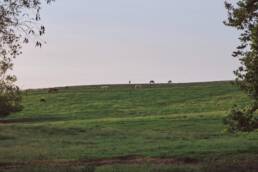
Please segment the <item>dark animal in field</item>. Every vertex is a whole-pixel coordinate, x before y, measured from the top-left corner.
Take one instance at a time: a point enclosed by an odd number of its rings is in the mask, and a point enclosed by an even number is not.
[[[168,84],[172,84],[173,83],[171,79],[170,81],[169,79]]]
[[[54,88],[49,88],[48,91],[48,93],[57,93],[59,90],[60,89]]]
[[[45,98],[41,98],[40,101],[40,102],[45,103],[46,101],[46,99]]]

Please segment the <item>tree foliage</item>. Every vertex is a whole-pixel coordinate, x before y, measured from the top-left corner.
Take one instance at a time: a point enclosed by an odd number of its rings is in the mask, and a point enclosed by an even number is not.
[[[251,106],[244,110],[237,110],[234,108],[231,113],[227,119],[227,121],[233,120],[240,125],[247,125],[245,126],[240,126],[233,129],[236,130],[246,130],[243,128],[247,128],[250,130],[249,122],[254,123],[250,121],[242,123],[240,120],[244,118],[247,119],[254,120],[253,116],[254,112],[258,109],[258,0],[239,0],[234,4],[225,1],[225,6],[228,11],[228,19],[224,23],[228,26],[233,27],[242,32],[239,37],[240,44],[233,53],[233,57],[237,57],[242,65],[234,72],[236,76],[236,82],[240,87],[243,90],[252,98],[253,102]],[[252,125],[252,129],[256,128],[256,125]],[[227,122],[228,124],[232,124],[231,122]]]
[[[240,131],[249,132],[256,128],[257,126],[257,120],[253,114],[249,112],[249,108],[248,107],[243,109],[241,109],[236,106],[234,106],[231,110],[229,115],[224,119],[224,122],[228,124],[231,127],[229,128],[231,132]]]
[[[10,70],[12,70],[13,66],[13,61],[16,57],[22,53],[22,45],[25,43],[29,43],[29,41],[34,41],[35,45],[41,47],[43,41],[39,38],[45,33],[45,27],[39,24],[40,18],[40,12],[43,1],[47,3],[54,1],[54,0],[0,0],[0,116],[4,116],[17,111],[21,110],[21,104],[20,106],[21,98],[19,88],[15,85],[16,77],[10,74]]]

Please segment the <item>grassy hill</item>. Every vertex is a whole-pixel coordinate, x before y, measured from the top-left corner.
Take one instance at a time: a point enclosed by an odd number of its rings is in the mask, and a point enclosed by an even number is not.
[[[58,93],[48,93],[48,89],[31,90],[24,94],[23,104],[25,108],[22,112],[9,116],[5,123],[0,124],[0,168],[2,163],[32,163],[64,161],[81,162],[87,160],[111,159],[119,157],[123,160],[134,157],[140,159],[155,158],[155,164],[158,158],[162,163],[167,158],[178,164],[191,165],[191,171],[213,160],[220,162],[243,162],[248,163],[258,160],[258,132],[231,134],[223,131],[225,127],[222,120],[234,104],[246,105],[249,99],[229,82],[211,82],[207,83],[172,84],[143,85],[137,89],[132,85],[111,85],[106,88],[99,86],[84,86],[59,88]],[[126,166],[133,171],[155,171],[156,167],[142,168],[144,167]],[[163,167],[159,169],[172,170],[176,167]],[[112,171],[111,167],[107,167],[105,171]],[[99,167],[97,171],[101,171],[103,167]],[[39,100],[45,99],[46,103]]]
[[[125,117],[156,115],[183,114],[186,113],[197,113],[221,111],[228,111],[233,104],[243,104],[248,100],[238,89],[234,87],[228,82],[212,82],[210,83],[199,83],[185,84],[169,85],[165,84],[161,85],[142,85],[142,88],[135,89],[133,85],[112,85],[107,89],[102,89],[102,86],[83,86],[66,88],[60,88],[58,93],[49,94],[47,89],[43,90],[33,90],[28,92],[28,95],[24,95],[24,106],[25,108],[21,113],[11,116],[11,118],[44,118],[48,117],[73,118],[90,118]],[[39,102],[41,98],[46,99],[46,103]]]

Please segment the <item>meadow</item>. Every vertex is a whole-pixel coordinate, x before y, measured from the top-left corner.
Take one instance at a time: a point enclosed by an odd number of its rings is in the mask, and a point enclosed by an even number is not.
[[[133,171],[152,172],[185,171],[189,172],[206,171],[228,171],[233,168],[237,171],[258,171],[258,131],[250,133],[230,133],[225,131],[226,127],[223,123],[223,119],[228,113],[231,107],[236,104],[244,106],[250,101],[246,95],[229,82],[209,82],[205,83],[141,85],[141,88],[136,88],[132,85],[110,85],[106,90],[99,86],[82,86],[58,88],[58,92],[49,94],[47,89],[36,89],[23,92],[23,99],[24,111],[11,115],[0,122],[0,168],[10,172],[29,171],[106,171]]]

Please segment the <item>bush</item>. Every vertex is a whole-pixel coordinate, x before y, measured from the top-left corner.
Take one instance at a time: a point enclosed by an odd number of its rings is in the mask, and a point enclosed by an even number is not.
[[[0,117],[4,117],[11,114],[12,113],[17,112],[22,110],[21,101],[21,93],[18,87],[13,84],[16,79],[9,76],[6,80],[1,80],[0,83]]]
[[[250,108],[241,109],[236,106],[234,106],[231,111],[229,115],[224,119],[224,123],[228,125],[228,127],[229,131],[234,132],[241,131],[245,132],[249,132],[254,130],[258,128],[258,120],[254,115],[249,109]]]

